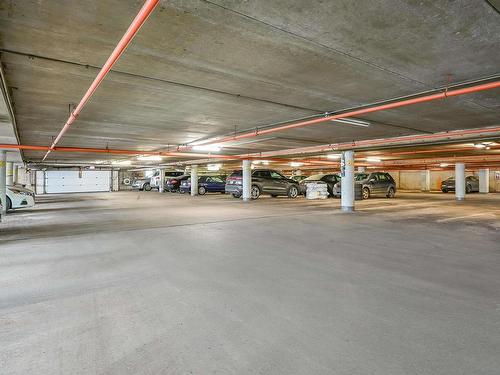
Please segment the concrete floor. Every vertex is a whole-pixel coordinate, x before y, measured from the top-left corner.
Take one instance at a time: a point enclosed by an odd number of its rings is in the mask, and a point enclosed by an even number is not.
[[[149,192],[124,192],[99,194],[42,196],[35,209],[11,213],[0,227],[0,374],[13,374],[433,374],[499,374],[500,361],[500,195],[469,195],[466,202],[454,203],[452,195],[399,193],[396,200],[374,199],[358,203],[356,214],[344,214],[339,211],[339,200],[316,201],[263,198],[249,204],[221,195],[194,197]]]

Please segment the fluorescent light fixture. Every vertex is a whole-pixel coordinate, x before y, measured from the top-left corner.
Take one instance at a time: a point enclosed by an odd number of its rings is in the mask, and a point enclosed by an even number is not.
[[[111,163],[111,164],[116,165],[131,165],[131,160],[116,160]]]
[[[207,166],[207,170],[212,171],[216,171],[220,170],[220,169],[222,165],[223,164],[208,164]]]
[[[205,145],[193,146],[192,150],[196,151],[215,152],[219,152],[222,148],[221,146],[217,145],[213,144],[215,145]]]
[[[303,163],[297,162],[291,162],[290,165],[292,167],[299,167],[303,165]]]
[[[339,159],[341,158],[341,154],[329,154],[325,156],[329,159]]]
[[[368,157],[367,156],[366,161],[371,162],[381,162],[381,159],[378,157]]]
[[[477,143],[479,144],[474,144],[474,147],[476,148],[483,149],[481,148],[486,148],[486,145],[482,143]]]
[[[95,159],[94,164],[103,164],[106,162],[103,160],[96,160]]]
[[[142,155],[137,157],[137,159],[141,161],[162,161],[162,157],[159,155]]]
[[[441,164],[438,166],[442,167],[446,167],[450,165],[446,163],[440,163]]]
[[[263,160],[261,161],[263,165],[269,165],[269,161],[267,160]]]
[[[267,160],[254,160],[253,159],[252,164],[258,165],[261,164],[265,165],[269,165],[269,161]]]
[[[332,121],[344,123],[357,126],[365,127],[369,127],[371,124],[368,122],[350,118],[343,118],[341,119],[335,119],[330,121]]]

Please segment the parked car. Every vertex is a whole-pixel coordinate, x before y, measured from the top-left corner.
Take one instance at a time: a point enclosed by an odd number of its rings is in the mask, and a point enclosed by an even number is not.
[[[131,185],[133,189],[137,189],[141,191],[143,191],[141,190],[150,191],[152,188],[150,182],[151,178],[146,178],[142,179],[135,179]]]
[[[19,186],[7,186],[6,193],[6,209],[8,210],[22,208],[34,207],[35,203],[35,198],[34,200],[35,195],[33,191]],[[0,202],[1,203],[3,206],[3,202]]]
[[[477,192],[479,192],[479,179],[475,176],[467,176],[466,178],[465,185],[465,189],[466,193]],[[455,191],[455,177],[449,177],[449,178],[441,182],[441,189],[443,193],[446,193],[450,191]]]
[[[334,186],[337,182],[340,182],[340,176],[336,174],[315,174],[317,175],[312,175],[300,181],[299,186],[300,193],[304,195],[306,194],[307,186],[309,183],[322,182],[326,182],[329,196],[333,196],[333,192]]]
[[[394,180],[390,174],[385,172],[373,172],[371,173],[359,173],[355,174],[355,184],[361,185],[362,195],[363,199],[367,199],[374,195],[384,195],[388,198],[394,198],[396,191],[396,185]],[[333,195],[339,197],[341,196],[341,183],[340,181],[334,185]]]
[[[305,179],[307,178],[307,176],[299,175],[294,175],[292,176],[289,177],[297,182],[300,182]]]
[[[166,181],[165,186],[165,190],[171,192],[175,192],[179,191],[182,181],[186,180],[191,177],[189,176],[191,175],[180,175],[182,176],[169,177]]]
[[[150,180],[150,184],[151,188],[158,189],[160,185],[160,172],[158,169],[153,175]],[[166,183],[168,179],[173,178],[171,177],[176,177],[184,175],[184,172],[176,171],[166,171],[165,175],[165,179],[164,183]]]
[[[225,193],[225,181],[222,177],[218,176],[200,176],[198,179],[198,194],[203,195],[209,192],[214,192]],[[191,178],[182,181],[180,187],[180,193],[186,193],[191,191]]]
[[[280,195],[295,198],[299,195],[299,186],[297,182],[284,176],[278,171],[267,169],[261,169],[252,171],[251,199],[257,199],[262,194],[269,194],[274,197]],[[243,188],[243,179],[241,170],[235,171],[226,179],[225,192],[236,198],[241,197]]]

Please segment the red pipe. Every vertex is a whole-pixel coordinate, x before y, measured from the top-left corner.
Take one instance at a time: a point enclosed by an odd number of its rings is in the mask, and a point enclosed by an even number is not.
[[[269,129],[258,130],[250,132],[223,138],[219,140],[208,141],[204,143],[196,144],[199,146],[224,143],[233,141],[267,134],[290,129],[295,128],[313,125],[318,123],[375,112],[397,108],[410,105],[432,101],[440,99],[494,89],[500,87],[500,81],[495,81],[489,83],[472,86],[460,89],[456,89],[429,95],[394,102],[361,109],[315,119],[279,126]],[[193,146],[183,146],[178,149],[190,148]]]
[[[120,57],[132,40],[159,2],[159,0],[147,0],[111,54],[88,89],[75,109],[70,115],[65,124],[49,148],[42,161],[44,160],[55,147],[62,137],[74,122],[83,108],[102,82],[112,67]]]

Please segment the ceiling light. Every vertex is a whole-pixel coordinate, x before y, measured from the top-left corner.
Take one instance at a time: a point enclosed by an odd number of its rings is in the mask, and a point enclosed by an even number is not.
[[[142,155],[137,157],[137,159],[141,161],[162,161],[162,157],[159,155]]]
[[[442,167],[446,167],[450,165],[446,163],[440,163],[441,164],[438,166]]]
[[[290,165],[292,167],[299,167],[303,165],[303,163],[297,162],[291,162]]]
[[[341,158],[341,154],[329,154],[325,156],[329,159],[339,159]]]
[[[219,152],[222,148],[221,146],[217,145],[200,145],[198,146],[193,146],[192,150],[197,151],[215,152]]]
[[[208,170],[211,171],[217,171],[221,168],[222,164],[208,164],[207,167]]]
[[[363,121],[355,119],[347,118],[343,118],[341,119],[335,119],[330,121],[332,121],[344,123],[357,126],[365,127],[369,127],[371,124],[368,122]]]
[[[483,143],[477,143],[479,144],[474,144],[474,147],[479,149],[486,148],[486,145]]]
[[[368,157],[367,156],[366,161],[371,162],[381,162],[381,159],[378,157]]]
[[[131,165],[131,160],[116,160],[111,163],[111,164],[116,165]]]
[[[97,164],[103,164],[106,162],[102,160],[96,160],[92,163]]]

